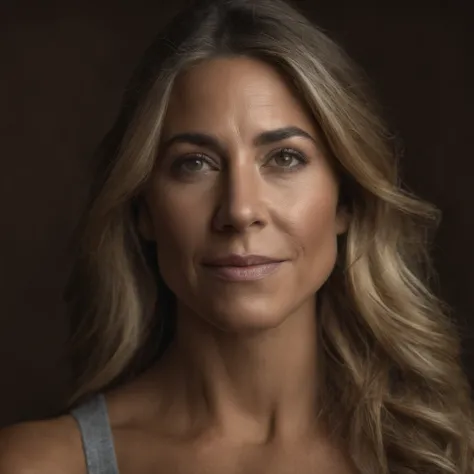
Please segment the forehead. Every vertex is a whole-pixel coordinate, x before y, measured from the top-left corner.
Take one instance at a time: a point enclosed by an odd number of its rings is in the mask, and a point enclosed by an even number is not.
[[[313,119],[288,82],[274,67],[260,60],[244,57],[209,59],[192,67],[177,78],[173,88],[164,125],[164,133],[172,133],[177,130],[200,127],[216,129],[230,125],[238,127],[240,131],[283,127],[293,125],[305,128],[309,132],[314,131]]]

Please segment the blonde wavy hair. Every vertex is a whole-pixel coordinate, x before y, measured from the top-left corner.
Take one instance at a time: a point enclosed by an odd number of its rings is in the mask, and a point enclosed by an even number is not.
[[[78,324],[73,347],[79,355],[78,386],[71,403],[125,380],[159,357],[173,333],[173,296],[161,280],[152,250],[139,237],[136,227],[136,206],[157,157],[161,128],[173,83],[179,74],[194,63],[218,56],[245,55],[270,63],[288,79],[312,113],[324,135],[341,183],[341,201],[352,217],[347,234],[340,238],[338,260],[332,275],[320,291],[318,316],[322,413],[333,434],[341,440],[361,473],[390,474],[434,473],[473,474],[474,429],[469,385],[461,367],[458,331],[444,308],[428,287],[432,274],[427,248],[430,227],[438,222],[437,211],[401,188],[392,139],[374,109],[361,74],[340,48],[292,7],[280,0],[226,0],[200,2],[177,16],[151,46],[126,91],[122,111],[100,148],[101,168],[85,218],[80,227],[80,252],[68,293]],[[145,347],[153,347],[157,351],[146,353]]]

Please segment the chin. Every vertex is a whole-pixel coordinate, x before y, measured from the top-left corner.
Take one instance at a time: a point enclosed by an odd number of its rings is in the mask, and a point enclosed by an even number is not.
[[[274,297],[272,301],[258,301],[259,298],[242,298],[244,299],[233,298],[233,301],[225,301],[221,300],[209,302],[201,313],[206,321],[221,330],[227,332],[242,332],[268,330],[276,328],[282,324],[289,317],[291,310],[285,311],[284,305],[278,303]]]

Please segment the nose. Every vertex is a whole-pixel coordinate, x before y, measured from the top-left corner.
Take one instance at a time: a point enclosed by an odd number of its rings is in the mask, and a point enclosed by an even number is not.
[[[213,228],[220,232],[233,232],[237,233],[244,232],[251,229],[257,229],[265,227],[267,223],[266,207],[264,203],[263,189],[263,184],[257,168],[254,163],[246,163],[234,168],[228,167],[227,171],[224,175],[221,184],[221,191],[218,196],[218,203],[215,215],[213,221]]]

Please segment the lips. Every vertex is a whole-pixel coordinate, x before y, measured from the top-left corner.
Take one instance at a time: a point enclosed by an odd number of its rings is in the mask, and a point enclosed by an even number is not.
[[[245,256],[233,254],[227,256],[214,258],[204,261],[203,264],[207,266],[220,267],[226,267],[230,266],[235,267],[244,267],[276,263],[282,262],[284,260],[264,256],[256,255],[249,255]]]
[[[248,255],[244,256],[235,254],[222,257],[218,257],[207,260],[202,263],[204,267],[210,275],[224,281],[231,282],[239,282],[260,280],[276,272],[280,267],[284,260],[274,258],[265,256],[253,255]]]

